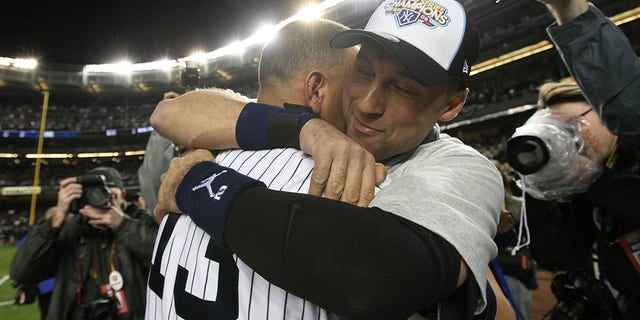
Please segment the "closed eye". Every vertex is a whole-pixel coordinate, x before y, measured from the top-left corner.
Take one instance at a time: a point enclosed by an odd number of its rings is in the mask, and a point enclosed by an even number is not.
[[[362,67],[356,67],[356,69],[355,69],[358,74],[365,77],[373,77],[373,73],[367,69]]]
[[[408,95],[416,95],[416,93],[414,89],[413,88],[402,83],[395,83],[391,85],[397,90],[403,94]]]

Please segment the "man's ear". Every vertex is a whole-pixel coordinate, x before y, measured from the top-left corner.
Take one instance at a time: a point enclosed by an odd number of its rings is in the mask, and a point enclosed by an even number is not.
[[[320,94],[320,88],[324,82],[324,77],[322,73],[316,70],[310,72],[307,76],[305,80],[304,92],[305,102],[308,106],[312,107],[314,113],[320,114],[322,98]]]
[[[445,110],[440,114],[439,120],[444,122],[449,121],[455,118],[458,114],[464,105],[469,92],[468,88],[463,89],[465,90],[460,90],[453,94],[449,99],[448,104]]]

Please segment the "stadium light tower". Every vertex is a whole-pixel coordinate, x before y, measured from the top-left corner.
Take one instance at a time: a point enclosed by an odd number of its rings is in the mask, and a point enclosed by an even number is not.
[[[265,43],[272,39],[276,35],[280,25],[264,25],[259,28],[256,32],[244,41],[248,45],[256,43],[260,44]]]
[[[181,82],[186,91],[190,91],[194,90],[198,87],[199,83],[200,75],[199,62],[195,60],[185,60],[185,67],[183,71],[182,70],[182,75]]]
[[[33,70],[37,68],[38,64],[37,60],[31,58],[27,59],[19,58],[14,58],[0,57],[0,66],[12,67],[16,68],[21,69]]]

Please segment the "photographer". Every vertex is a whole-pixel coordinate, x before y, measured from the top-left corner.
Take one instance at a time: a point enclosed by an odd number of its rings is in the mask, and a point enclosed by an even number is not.
[[[539,101],[541,108],[522,126],[518,128],[507,144],[507,158],[512,167],[522,174],[520,185],[526,195],[527,220],[531,231],[530,247],[534,257],[542,268],[559,273],[553,278],[552,289],[559,302],[547,315],[546,319],[573,319],[571,314],[578,319],[620,319],[633,318],[640,314],[640,274],[638,245],[640,241],[640,205],[633,199],[640,194],[640,147],[629,139],[611,133],[575,83],[547,83],[540,88]]]
[[[143,319],[144,313],[146,280],[158,226],[147,211],[125,201],[125,192],[119,172],[113,168],[97,167],[85,175],[63,179],[60,183],[57,205],[52,209],[53,213],[41,226],[31,232],[14,258],[11,267],[11,278],[18,283],[34,283],[52,276],[56,276],[56,283],[48,312],[47,319]]]

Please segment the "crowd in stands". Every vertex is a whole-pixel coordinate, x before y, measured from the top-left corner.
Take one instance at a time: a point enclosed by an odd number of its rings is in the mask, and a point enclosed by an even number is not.
[[[0,208],[0,245],[13,245],[25,235],[30,230],[29,221],[29,213],[28,208],[17,208],[4,206]],[[35,215],[40,219],[44,217],[44,208]]]
[[[136,104],[126,105],[122,104],[108,105],[97,103],[89,103],[85,105],[73,105],[54,104],[48,105],[45,130],[88,132],[103,132],[108,129],[124,129],[149,127],[149,117],[155,108],[155,104]],[[41,114],[41,104],[13,104],[0,101],[0,130],[15,131],[19,130],[36,131],[40,130]],[[237,92],[251,98],[257,97],[258,87],[257,82],[232,88]]]
[[[93,105],[81,106],[73,105],[69,106],[57,105],[49,105],[47,111],[46,130],[67,131],[104,131],[108,129],[145,127],[150,125],[148,119],[155,106],[151,104],[146,105],[127,105],[107,106]],[[41,119],[41,106],[27,105],[0,105],[0,130],[39,130]]]

